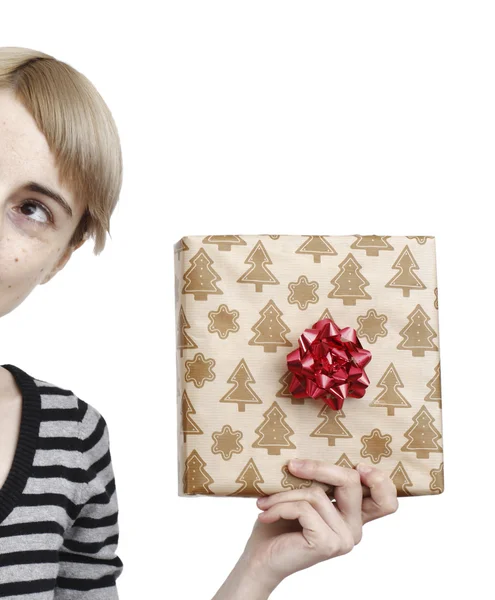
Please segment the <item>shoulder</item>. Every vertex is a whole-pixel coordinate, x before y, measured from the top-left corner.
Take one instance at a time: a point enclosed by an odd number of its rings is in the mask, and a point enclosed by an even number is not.
[[[107,426],[105,419],[97,408],[85,400],[70,388],[60,386],[48,381],[32,378],[37,386],[41,398],[42,420],[53,422],[61,421],[67,426],[70,422],[77,428],[77,437],[84,442],[98,431],[106,430]]]
[[[21,384],[21,388],[28,398],[39,398],[39,431],[37,444],[40,457],[43,461],[51,460],[58,469],[57,476],[67,481],[62,483],[65,492],[72,486],[74,490],[71,495],[75,504],[82,507],[91,496],[106,493],[106,485],[111,490],[109,483],[113,477],[109,446],[109,437],[106,421],[98,409],[79,395],[76,389],[55,383],[51,380],[37,378],[15,367],[13,370]]]
[[[40,438],[50,438],[49,446],[54,446],[56,442],[60,444],[60,448],[78,450],[80,463],[83,469],[90,467],[97,457],[107,452],[109,443],[108,427],[105,419],[97,408],[85,400],[71,388],[55,384],[51,381],[29,376],[36,387],[41,400]]]
[[[104,433],[107,429],[107,424],[105,419],[97,408],[88,402],[84,400],[79,396],[75,395],[77,402],[77,418],[80,438],[85,442],[85,446],[87,447],[87,441],[92,435],[94,439],[97,432]]]
[[[52,435],[70,436],[73,448],[77,448],[77,462],[85,488],[79,494],[78,504],[82,505],[86,503],[88,498],[95,495],[100,498],[106,498],[107,491],[111,492],[113,483],[113,469],[111,461],[109,432],[105,418],[97,408],[82,398],[71,389],[58,386],[43,381],[43,391],[51,390],[47,393],[42,395],[43,412],[47,421],[46,425],[52,427]],[[53,433],[54,419],[63,427],[64,433]]]

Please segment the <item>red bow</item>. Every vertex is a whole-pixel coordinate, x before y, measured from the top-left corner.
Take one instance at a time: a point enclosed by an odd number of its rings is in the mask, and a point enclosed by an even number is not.
[[[287,362],[288,368],[293,374],[289,389],[294,398],[320,398],[335,410],[340,410],[346,397],[362,398],[370,382],[363,368],[370,362],[372,357],[371,352],[363,348],[355,330],[350,327],[340,328],[329,318],[316,322],[311,329],[306,329],[299,338],[299,348],[287,354]]]

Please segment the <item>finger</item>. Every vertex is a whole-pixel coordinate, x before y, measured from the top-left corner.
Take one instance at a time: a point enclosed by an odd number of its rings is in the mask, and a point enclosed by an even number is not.
[[[278,503],[304,501],[308,502],[318,513],[327,525],[333,529],[337,535],[344,535],[344,530],[347,526],[340,513],[330,499],[326,494],[321,486],[314,485],[308,488],[278,492],[270,495],[258,498],[257,504],[259,508],[266,510]]]
[[[360,475],[362,483],[370,489],[370,497],[363,498],[362,509],[362,516],[363,524],[375,519],[394,513],[398,508],[397,488],[389,476],[380,469],[371,466],[364,463],[359,463],[356,468]]]
[[[349,531],[344,537],[335,533],[332,528],[328,527],[316,510],[307,501],[290,502],[276,503],[265,512],[259,513],[258,518],[265,523],[270,523],[276,521],[281,518],[291,520],[298,520],[302,528],[301,532],[287,534],[297,543],[301,543],[301,548],[306,550],[310,549],[322,554],[326,554],[330,547],[334,553],[342,551],[348,552],[353,546],[352,536]]]
[[[353,469],[336,465],[327,461],[306,459],[302,461],[301,465],[296,464],[293,468],[293,462],[291,459],[288,464],[289,469],[298,477],[317,480],[334,486],[333,495],[336,501],[336,505],[344,520],[350,528],[356,544],[362,539],[362,508],[363,494],[360,475]]]

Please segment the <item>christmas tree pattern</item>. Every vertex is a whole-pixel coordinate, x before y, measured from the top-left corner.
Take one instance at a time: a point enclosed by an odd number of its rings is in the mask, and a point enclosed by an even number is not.
[[[228,496],[241,496],[245,497],[262,496],[266,496],[266,494],[260,489],[259,484],[265,482],[253,458],[250,458],[246,465],[239,475],[236,479],[236,483],[240,483],[241,487]]]
[[[231,251],[232,245],[241,245],[245,246],[246,242],[239,236],[233,235],[213,235],[211,236],[206,236],[202,241],[206,244],[217,244],[219,251]]]
[[[335,465],[345,468],[353,469],[354,466],[349,458],[346,453],[342,453],[340,457],[335,463]],[[331,484],[327,484],[328,486],[326,493],[330,500],[334,499],[335,486]]]
[[[191,327],[186,317],[182,305],[179,314],[179,318],[178,322],[176,340],[177,338],[177,349],[180,350],[180,356],[183,357],[183,351],[187,349],[193,349],[198,348],[197,344],[194,341],[186,332],[185,330]]]
[[[411,492],[406,488],[412,487],[413,483],[401,461],[400,460],[397,464],[390,477],[396,488],[398,497],[411,496]]]
[[[392,288],[401,288],[403,292],[403,297],[410,297],[410,289],[421,290],[426,289],[425,285],[413,271],[419,269],[419,265],[417,263],[408,246],[406,245],[404,249],[391,267],[400,271],[389,281],[385,285],[385,287]]]
[[[182,238],[181,240],[180,240],[174,244],[174,252],[176,256],[177,260],[180,260],[180,253],[183,252],[187,251],[189,248]]]
[[[190,400],[186,391],[184,391],[182,397],[181,409],[182,421],[182,427],[181,432],[183,435],[184,442],[186,442],[187,435],[196,434],[203,434],[203,431],[191,417],[191,415],[196,414],[196,411],[193,406]]]
[[[403,435],[409,440],[402,446],[401,451],[406,452],[415,452],[418,459],[428,459],[430,453],[438,452],[442,453],[443,449],[437,442],[442,436],[440,432],[434,427],[433,423],[435,420],[424,404],[413,418],[413,425]]]
[[[321,315],[318,320],[329,319],[335,322],[337,322],[332,316],[328,308],[326,308]]]
[[[209,294],[223,294],[223,291],[219,289],[215,283],[221,279],[211,265],[215,263],[208,255],[202,247],[190,260],[191,267],[184,273],[183,278],[185,282],[182,291],[183,294],[193,294],[196,301],[206,301]]]
[[[430,239],[434,239],[434,236],[405,236],[409,239],[414,239],[416,240],[418,244],[422,245],[426,244],[427,240]]]
[[[305,398],[294,398],[290,391],[290,384],[293,377],[293,373],[287,370],[284,375],[279,379],[279,383],[282,384],[282,388],[279,389],[276,394],[276,397],[281,398],[290,398],[292,404],[301,405],[305,403]]]
[[[371,296],[363,288],[369,285],[369,281],[362,275],[360,271],[362,267],[350,252],[343,261],[339,265],[340,271],[331,281],[335,288],[329,292],[328,297],[331,298],[342,299],[344,305],[355,305],[357,299],[371,299]]]
[[[278,346],[288,347],[292,346],[291,342],[286,338],[286,334],[290,332],[290,329],[282,319],[282,312],[271,298],[260,312],[261,318],[255,323],[251,329],[256,335],[248,341],[248,345],[256,345],[263,346],[265,352],[276,352]]]
[[[313,256],[314,263],[321,263],[321,257],[327,255],[337,255],[337,253],[331,244],[326,240],[324,236],[306,236],[307,238],[303,244],[294,252],[297,254],[309,254]]]
[[[349,248],[366,250],[366,256],[378,256],[380,251],[386,250],[390,251],[394,249],[387,240],[390,236],[382,236],[372,235],[364,236],[356,235],[356,242],[355,240]]]
[[[390,363],[381,379],[377,384],[377,387],[382,387],[382,392],[368,405],[372,407],[387,407],[387,416],[394,416],[396,408],[410,408],[411,404],[407,400],[400,392],[397,388],[405,388],[394,365]]]
[[[435,373],[433,377],[426,383],[430,391],[425,397],[425,401],[433,401],[439,403],[439,408],[442,408],[441,380],[440,364],[439,362],[435,368]]]
[[[440,411],[442,407],[439,356],[429,354],[427,361],[411,357],[425,357],[427,351],[439,352],[437,318],[438,296],[429,237],[407,239],[390,236],[354,236],[330,246],[331,236],[200,236],[184,239],[174,245],[177,370],[178,435],[182,453],[180,483],[186,494],[207,494],[256,497],[277,491],[311,488],[315,482],[294,476],[280,458],[301,450],[303,439],[311,458],[341,458],[333,464],[353,469],[360,455],[370,464],[384,462],[399,496],[443,493],[443,472]],[[383,359],[375,380],[376,390],[356,413],[333,410],[326,402],[317,407],[310,398],[293,398],[289,388],[294,375],[287,369],[286,356],[305,327],[327,317],[343,327],[356,325],[357,335],[375,346],[375,354]],[[420,303],[407,301],[413,289],[421,290],[427,288]],[[356,308],[357,299],[372,299],[368,304],[377,308]],[[193,384],[201,394],[206,386],[205,404],[199,401]],[[242,351],[246,344],[264,349]],[[259,404],[260,408],[246,408],[247,404]],[[332,499],[333,485],[325,493]],[[240,287],[236,281],[253,285]],[[257,366],[251,353],[261,361]],[[180,294],[194,294],[192,299]],[[235,358],[231,365],[224,361]]]
[[[296,476],[292,474],[289,470],[287,465],[283,465],[281,469],[282,472],[281,487],[285,489],[290,489],[290,490],[306,488],[310,487],[312,485],[312,481],[307,479],[303,479]]]
[[[413,356],[420,357],[424,357],[426,351],[438,351],[439,349],[431,339],[437,337],[437,333],[429,326],[430,317],[425,312],[421,305],[417,304],[413,311],[408,316],[408,322],[404,328],[398,333],[404,338],[397,346],[398,349],[407,350],[411,350]]]
[[[183,490],[185,494],[211,494],[213,493],[209,487],[214,481],[205,469],[206,463],[201,457],[197,451],[193,450],[186,460],[183,478]]]
[[[251,268],[237,279],[237,283],[251,283],[255,285],[255,292],[263,292],[263,286],[268,284],[273,285],[281,283],[278,280],[265,265],[269,264],[273,264],[266,250],[261,241],[257,243],[244,262],[246,264],[252,264]]]
[[[179,303],[179,285],[180,285],[179,281],[177,277],[174,277],[174,286],[175,304],[178,305]]]
[[[438,469],[433,469],[430,471],[431,481],[429,487],[431,491],[438,494],[444,492],[444,463],[442,462]]]
[[[176,392],[177,406],[181,395],[181,387],[180,366],[180,360],[177,353],[176,354]]]
[[[267,449],[269,455],[280,455],[282,449],[296,449],[296,445],[288,438],[294,434],[294,430],[286,423],[287,416],[275,400],[268,410],[263,413],[264,421],[256,428],[255,433],[259,436],[252,445],[253,448],[262,448]]]
[[[246,363],[245,359],[241,359],[237,366],[229,378],[227,382],[235,385],[218,401],[225,402],[237,403],[239,412],[245,412],[245,404],[258,404],[263,403],[261,399],[254,391],[250,385],[256,382]]]
[[[321,423],[310,433],[310,437],[323,437],[327,438],[328,446],[335,446],[335,442],[336,438],[351,438],[353,437],[351,433],[344,425],[341,421],[346,415],[342,409],[335,411],[330,406],[324,403],[317,416],[323,419],[323,423]]]
[[[349,468],[354,468],[353,464],[345,452],[340,457],[336,462],[335,464],[342,467]]]

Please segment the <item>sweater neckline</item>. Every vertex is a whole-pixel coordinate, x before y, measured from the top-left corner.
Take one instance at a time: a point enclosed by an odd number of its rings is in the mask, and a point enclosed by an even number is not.
[[[34,458],[38,442],[39,430],[41,418],[41,394],[33,378],[21,369],[11,364],[0,365],[12,374],[22,397],[22,409],[19,436],[11,468],[3,485],[0,489],[0,526],[18,503],[32,470]]]

